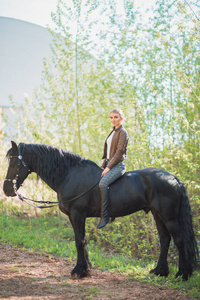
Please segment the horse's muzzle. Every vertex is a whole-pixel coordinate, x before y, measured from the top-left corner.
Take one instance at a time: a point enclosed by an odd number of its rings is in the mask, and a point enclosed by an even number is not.
[[[6,196],[12,197],[16,196],[16,194],[13,187],[13,182],[9,181],[6,181],[5,179],[3,186],[3,190]]]

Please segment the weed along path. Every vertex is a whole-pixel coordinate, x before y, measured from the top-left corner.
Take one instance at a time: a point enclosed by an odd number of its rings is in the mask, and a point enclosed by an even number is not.
[[[176,290],[153,286],[133,280],[122,274],[108,272],[93,268],[91,277],[82,279],[71,279],[69,275],[75,261],[68,261],[60,257],[54,256],[40,252],[31,252],[25,249],[18,247],[11,247],[10,245],[0,242],[0,300],[6,300],[10,299],[15,300],[37,300],[50,299],[54,300],[74,299],[78,300],[87,299],[103,300],[112,299],[118,300],[123,299],[131,300],[135,299],[139,300],[156,299],[174,299],[179,300],[193,299]]]

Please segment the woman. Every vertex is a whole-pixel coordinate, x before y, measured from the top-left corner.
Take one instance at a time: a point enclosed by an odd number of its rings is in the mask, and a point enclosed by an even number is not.
[[[99,184],[101,199],[101,219],[99,224],[96,228],[103,228],[109,222],[108,207],[109,198],[108,193],[108,186],[112,183],[118,178],[124,174],[126,169],[124,161],[126,157],[127,146],[128,140],[128,135],[122,124],[124,119],[124,115],[121,109],[115,108],[110,113],[110,119],[112,126],[113,124],[113,129],[107,138],[104,145],[103,162],[102,166],[103,170]]]

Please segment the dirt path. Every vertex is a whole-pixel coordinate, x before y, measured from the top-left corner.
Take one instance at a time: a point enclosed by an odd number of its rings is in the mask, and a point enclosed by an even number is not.
[[[78,300],[87,299],[99,299],[103,300],[112,299],[135,299],[139,300],[156,299],[176,300],[181,299],[181,300],[192,299],[177,291],[160,287],[156,287],[136,281],[127,280],[127,277],[121,274],[113,274],[107,271],[102,271],[98,269],[92,269],[92,277],[79,280],[71,279],[69,275],[72,268],[75,262],[69,262],[62,258],[48,255],[38,252],[32,253],[21,248],[14,248],[6,244],[0,243],[0,299],[24,300],[35,299],[50,299],[54,300],[74,299]]]

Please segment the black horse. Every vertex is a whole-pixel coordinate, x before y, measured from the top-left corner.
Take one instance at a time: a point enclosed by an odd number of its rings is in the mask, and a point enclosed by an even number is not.
[[[12,148],[6,153],[9,160],[9,166],[3,189],[7,196],[15,196],[20,186],[30,173],[34,172],[57,193],[60,210],[69,217],[75,233],[75,240],[77,251],[77,263],[71,274],[72,276],[83,277],[90,275],[91,264],[88,255],[85,238],[85,220],[89,217],[100,217],[100,197],[98,185],[102,170],[94,162],[72,153],[64,151],[59,148],[40,144],[29,144],[21,143],[17,146],[16,142],[12,142]],[[178,249],[179,255],[179,269],[176,276],[182,276],[186,281],[192,273],[194,267],[199,261],[198,249],[194,234],[189,202],[185,187],[181,181],[174,176],[165,171],[154,168],[145,169],[127,172],[110,186],[109,193],[110,200],[109,211],[110,217],[114,218],[128,215],[143,209],[147,214],[150,210],[154,217],[157,227],[160,239],[161,253],[156,268],[150,272],[158,275],[167,276],[169,272],[167,260],[167,255],[171,238],[172,236]]]

